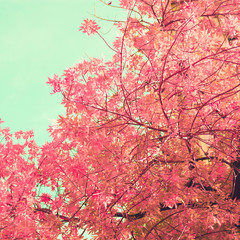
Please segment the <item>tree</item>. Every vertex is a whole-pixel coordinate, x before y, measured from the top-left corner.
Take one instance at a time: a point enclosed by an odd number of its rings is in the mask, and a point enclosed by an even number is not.
[[[56,239],[61,235],[62,239],[83,239],[85,232],[92,234],[94,239],[235,239],[240,237],[240,178],[239,174],[240,168],[240,103],[240,77],[239,73],[240,55],[240,0],[197,0],[193,1],[157,0],[120,0],[120,5],[116,6],[116,1],[104,3],[110,7],[117,7],[125,8],[128,14],[126,21],[116,21],[114,24],[121,34],[114,42],[112,47],[100,34],[100,28],[94,20],[85,20],[80,29],[89,35],[96,34],[102,37],[114,54],[111,60],[105,61],[99,58],[84,60],[65,70],[62,76],[55,75],[47,82],[53,86],[53,93],[60,92],[63,97],[62,103],[66,109],[66,114],[59,117],[58,122],[49,129],[53,140],[40,147],[36,146],[29,133],[16,133],[15,138],[25,138],[22,144],[15,144],[7,128],[0,131],[4,138],[1,147],[2,162],[1,171],[2,186],[1,205],[1,239]],[[52,194],[47,194],[43,187],[51,187]]]

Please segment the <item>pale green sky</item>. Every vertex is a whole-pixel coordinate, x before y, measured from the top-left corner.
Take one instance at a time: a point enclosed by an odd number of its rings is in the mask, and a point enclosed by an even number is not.
[[[126,14],[123,10],[111,8],[101,3],[97,0],[0,0],[0,93],[1,97],[0,104],[0,118],[5,122],[3,126],[10,127],[12,132],[20,130],[33,130],[35,134],[35,138],[37,143],[41,144],[48,140],[48,134],[46,130],[51,123],[50,119],[57,119],[58,115],[64,113],[64,109],[61,105],[61,95],[50,95],[51,89],[49,85],[45,83],[48,77],[52,77],[54,73],[61,75],[64,69],[72,66],[82,58],[87,58],[87,55],[93,57],[100,57],[103,55],[110,57],[112,53],[98,36],[88,36],[78,30],[84,19],[89,18],[94,19],[104,28],[101,31],[104,37],[111,43],[116,35],[116,30],[111,28],[111,23],[98,20],[91,16],[95,12],[99,16],[110,19],[120,19],[124,20]]]

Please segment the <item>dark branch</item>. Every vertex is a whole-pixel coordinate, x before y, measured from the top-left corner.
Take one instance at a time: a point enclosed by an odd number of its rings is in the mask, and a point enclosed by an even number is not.
[[[195,183],[194,184],[193,179],[190,179],[186,184],[187,187],[195,187],[199,189],[204,189],[202,190],[215,192],[218,191],[210,186],[206,186],[199,183]]]
[[[146,212],[140,212],[136,214],[129,214],[117,212],[114,216],[115,217],[120,217],[125,218],[129,220],[135,220],[143,218],[146,214]]]
[[[234,167],[233,182],[231,197],[232,199],[236,199],[236,200],[240,199],[240,174],[238,169],[240,168],[240,161],[235,161],[233,164]]]
[[[172,207],[168,207],[166,206],[162,203],[160,203],[160,211],[164,211],[177,209],[180,206],[185,206],[191,208],[203,207],[204,206],[196,203],[190,203],[185,205],[184,203],[178,203],[176,204]],[[125,218],[131,220],[135,220],[143,218],[146,214],[146,212],[140,212],[136,214],[129,214],[118,212],[114,215],[114,217],[118,217]],[[215,202],[210,202],[209,206],[212,206],[218,204]]]

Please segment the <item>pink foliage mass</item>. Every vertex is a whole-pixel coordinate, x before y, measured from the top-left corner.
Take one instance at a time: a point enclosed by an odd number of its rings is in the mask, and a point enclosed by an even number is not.
[[[94,35],[100,28],[94,20],[92,20],[86,19],[82,24],[82,25],[79,30],[80,32],[80,30],[89,35],[93,34]]]
[[[34,141],[32,130],[28,132],[19,131],[14,134],[7,128],[0,128],[1,141],[0,146],[1,161],[0,166],[0,239],[86,239],[89,233],[93,239],[135,240],[176,239],[240,239],[240,74],[240,0],[197,0],[193,1],[171,0],[120,0],[118,5],[127,11],[127,18],[125,22],[113,22],[119,32],[113,43],[108,43],[98,31],[100,29],[94,20],[86,19],[79,29],[88,35],[97,33],[112,51],[112,59],[107,62],[100,58],[84,60],[65,70],[61,76],[55,75],[47,80],[53,89],[53,93],[61,94],[66,113],[60,117],[48,130],[53,140],[38,147]],[[109,8],[118,6],[117,0],[110,3]]]

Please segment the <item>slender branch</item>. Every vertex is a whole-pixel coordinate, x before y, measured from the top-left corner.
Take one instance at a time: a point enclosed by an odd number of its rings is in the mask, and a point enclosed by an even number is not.
[[[113,216],[116,217],[120,217],[125,218],[131,221],[134,220],[140,219],[144,217],[146,214],[146,212],[140,212],[136,214],[129,214],[118,212]]]
[[[176,214],[183,212],[183,210],[180,211],[176,212],[175,212],[167,216],[166,218],[162,219],[155,224],[150,230],[149,229],[147,234],[146,234],[144,239],[148,239],[147,238],[152,231],[155,227],[169,218]]]

